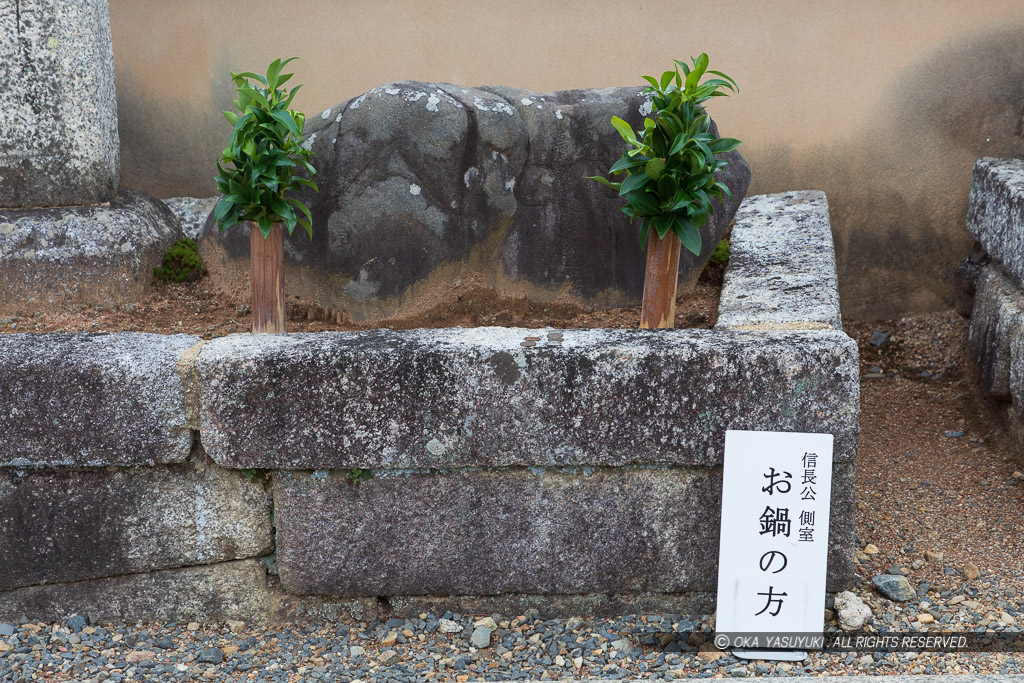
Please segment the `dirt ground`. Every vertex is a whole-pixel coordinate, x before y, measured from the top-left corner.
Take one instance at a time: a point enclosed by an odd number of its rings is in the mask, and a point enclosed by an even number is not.
[[[961,580],[946,572],[944,565],[960,573],[970,562],[978,567],[992,588],[1024,596],[1024,480],[1024,455],[1004,424],[1006,406],[997,405],[983,396],[965,349],[967,322],[953,311],[892,321],[846,323],[846,331],[858,342],[861,352],[861,437],[856,463],[857,533],[862,547],[873,543],[879,554],[858,555],[868,574],[881,573],[894,565],[908,567],[926,551],[943,553],[944,562],[932,562],[910,572],[915,581],[928,580],[936,591]],[[868,344],[873,331],[891,332],[893,342],[878,348]]]
[[[128,310],[90,309],[26,317],[0,317],[0,333],[85,331],[96,332],[134,331],[170,334],[191,333],[206,339],[251,331],[251,312],[247,303],[232,301],[212,290],[202,280],[194,283],[154,283],[143,303]],[[640,306],[635,306],[588,312],[573,304],[540,304],[521,299],[500,298],[488,290],[473,290],[415,317],[382,321],[374,324],[362,324],[343,319],[339,323],[331,312],[315,304],[293,300],[287,303],[287,332],[349,331],[384,327],[394,329],[495,326],[534,328],[637,328],[640,317]],[[715,324],[721,284],[720,273],[710,273],[677,298],[676,328],[711,328]]]

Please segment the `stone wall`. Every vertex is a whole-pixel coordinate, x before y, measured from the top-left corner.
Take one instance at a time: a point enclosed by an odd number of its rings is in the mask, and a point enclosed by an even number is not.
[[[1024,160],[981,158],[975,167],[967,219],[967,231],[977,244],[975,252],[960,268],[971,272],[975,287],[968,341],[984,390],[995,399],[1007,403],[1007,414],[1024,444]]]
[[[0,432],[10,436],[0,443],[0,617],[54,618],[85,611],[97,619],[192,619],[360,616],[383,608],[406,614],[446,606],[472,612],[538,607],[548,613],[711,610],[716,580],[724,433],[726,429],[826,432],[836,435],[828,589],[841,590],[852,582],[854,460],[858,435],[859,400],[856,344],[840,330],[827,205],[821,192],[750,198],[737,215],[719,322],[715,330],[540,330],[541,342],[526,348],[521,342],[536,330],[497,328],[232,336],[206,341],[188,335],[108,334],[8,335],[0,338]]]

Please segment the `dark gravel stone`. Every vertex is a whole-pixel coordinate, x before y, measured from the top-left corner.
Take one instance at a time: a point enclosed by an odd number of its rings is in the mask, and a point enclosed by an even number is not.
[[[79,633],[85,626],[89,625],[89,621],[87,617],[82,615],[74,615],[65,622],[67,627],[71,629],[75,633]]]
[[[879,348],[890,344],[892,340],[892,336],[890,332],[874,331],[871,336],[869,342],[870,345]]]
[[[197,659],[198,662],[207,663],[219,663],[224,660],[224,655],[223,651],[215,647],[207,647],[209,648],[204,648]]]
[[[874,584],[882,594],[894,601],[904,602],[916,598],[917,594],[906,577],[902,575],[883,574],[874,576],[872,580]]]

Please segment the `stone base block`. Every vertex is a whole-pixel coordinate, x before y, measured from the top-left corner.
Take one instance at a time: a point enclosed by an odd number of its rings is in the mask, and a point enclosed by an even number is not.
[[[143,468],[34,470],[0,469],[0,590],[50,583],[62,583],[176,567],[205,564],[258,556],[271,551],[271,521],[263,486],[249,481],[241,472],[221,470],[200,459],[191,465]]]
[[[161,202],[138,191],[124,190],[107,205],[58,208],[0,209],[0,290],[5,294],[0,300],[0,315],[30,315],[36,311],[76,308],[84,306],[120,306],[140,303],[153,277],[153,269],[160,264],[164,253],[182,234],[178,218]]]
[[[268,592],[265,570],[259,560],[251,559],[208,566],[190,567],[71,583],[26,587],[0,593],[0,621],[14,622],[23,615],[34,621],[60,621],[73,614],[87,615],[93,623],[128,622],[174,622],[236,619],[254,623],[266,622],[274,617],[272,594]]]
[[[351,596],[427,595],[590,594],[715,592],[716,585],[721,496],[721,468],[672,468],[666,468],[469,470],[447,474],[376,473],[375,478],[352,485],[343,473],[279,473],[274,477],[279,571],[284,588],[294,593]],[[852,579],[853,521],[853,466],[838,463],[834,477],[828,589],[841,591]]]

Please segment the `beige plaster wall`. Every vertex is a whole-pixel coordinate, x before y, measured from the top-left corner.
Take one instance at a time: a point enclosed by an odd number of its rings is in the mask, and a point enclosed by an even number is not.
[[[963,228],[972,163],[980,156],[1024,156],[1024,1],[1002,0],[968,3],[957,0],[861,0],[855,3],[815,0],[672,2],[661,0],[383,0],[361,3],[339,0],[298,0],[288,3],[259,0],[110,0],[122,149],[122,184],[162,196],[214,194],[215,160],[230,130],[218,112],[233,99],[227,70],[262,70],[276,56],[299,55],[295,81],[306,83],[295,104],[310,115],[383,83],[404,78],[472,85],[499,84],[546,90],[640,84],[639,75],[663,71],[675,59],[708,51],[715,66],[736,78],[742,88],[736,97],[714,101],[712,111],[723,133],[744,140],[742,151],[754,169],[751,193],[818,188],[828,192],[838,252],[844,313],[867,319],[943,307],[952,302],[952,271],[971,246]]]

